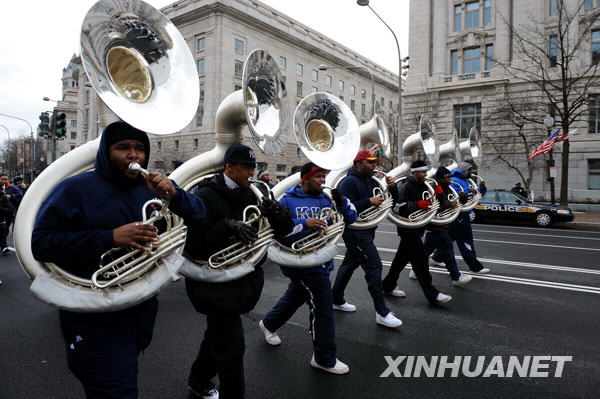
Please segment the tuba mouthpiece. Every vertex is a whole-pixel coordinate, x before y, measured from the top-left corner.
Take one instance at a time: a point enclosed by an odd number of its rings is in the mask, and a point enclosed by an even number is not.
[[[147,176],[149,173],[146,169],[142,168],[139,163],[135,162],[133,162],[129,164],[128,169],[131,171],[137,172],[143,174],[141,175]]]

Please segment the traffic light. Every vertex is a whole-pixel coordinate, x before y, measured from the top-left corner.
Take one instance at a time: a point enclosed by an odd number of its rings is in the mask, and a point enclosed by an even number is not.
[[[40,121],[41,121],[39,125],[40,135],[43,137],[48,137],[50,133],[50,119],[48,113],[49,112],[42,112],[39,117]]]
[[[66,114],[63,112],[55,112],[54,119],[54,132],[56,139],[64,139],[66,136]]]

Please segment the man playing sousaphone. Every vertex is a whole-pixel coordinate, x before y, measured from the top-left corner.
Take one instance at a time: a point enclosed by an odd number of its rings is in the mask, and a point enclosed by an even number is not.
[[[344,374],[350,371],[348,366],[336,358],[335,325],[332,306],[331,286],[329,275],[335,266],[332,258],[323,264],[304,268],[293,268],[280,265],[283,274],[291,280],[287,290],[277,303],[259,323],[268,344],[274,346],[282,343],[276,332],[288,321],[302,304],[306,303],[309,308],[309,322],[314,351],[310,366],[335,374]],[[293,232],[278,240],[284,245],[290,247],[298,240],[315,231],[321,231],[332,223],[331,219],[323,220],[321,213],[324,208],[334,208],[331,200],[324,195],[322,186],[325,182],[327,171],[310,162],[301,167],[301,184],[288,189],[280,201],[291,213],[295,226]],[[354,223],[357,215],[355,208],[337,189],[333,189],[331,195],[337,211],[343,216],[345,224]]]
[[[424,227],[415,228],[397,227],[400,238],[400,242],[387,276],[383,280],[382,284],[384,292],[393,292],[396,288],[398,277],[406,265],[410,262],[427,300],[432,304],[438,304],[445,303],[451,300],[451,296],[439,292],[433,285],[428,263],[428,256],[422,240]],[[407,177],[404,183],[398,187],[398,194],[395,200],[394,212],[405,217],[418,210],[428,211],[432,203],[423,197],[423,193],[427,191],[425,180],[429,168],[424,161],[418,160],[411,164],[411,175]]]
[[[264,276],[261,266],[266,256],[256,263],[252,271],[236,279],[220,282],[201,281],[186,277],[186,292],[196,311],[206,315],[207,325],[197,358],[192,365],[188,381],[191,398],[209,397],[236,398],[243,398],[245,390],[243,363],[245,345],[241,314],[251,311],[259,299],[264,283]],[[185,250],[187,256],[197,261],[206,261],[216,252],[237,242],[249,244],[258,239],[256,230],[242,221],[244,209],[249,205],[257,205],[258,201],[250,186],[249,178],[253,177],[256,163],[253,149],[241,144],[234,144],[227,149],[224,156],[225,170],[201,182],[195,195],[203,200],[207,209],[207,218],[200,222],[188,224],[188,233]],[[274,230],[275,237],[284,236],[292,230],[293,224],[287,209],[275,201],[263,197],[259,209]],[[220,382],[218,394],[213,380],[217,375]]]
[[[88,279],[99,267],[101,255],[114,247],[144,249],[150,244],[158,240],[157,227],[143,223],[140,216],[144,204],[156,196],[170,195],[169,209],[189,222],[200,221],[205,215],[205,207],[200,199],[187,193],[162,174],[152,172],[145,178],[129,169],[129,165],[135,162],[146,168],[150,151],[148,135],[120,120],[107,126],[102,135],[93,170],[70,177],[59,184],[51,191],[38,212],[31,243],[34,257],[40,262],[51,262],[71,274]],[[59,309],[60,326],[65,343],[69,368],[82,384],[87,398],[137,398],[137,355],[150,344],[158,305],[155,294],[149,299],[123,310],[92,313],[81,313]]]
[[[354,270],[361,266],[364,271],[369,292],[373,300],[376,313],[376,323],[393,328],[401,326],[402,322],[386,307],[381,283],[382,265],[378,251],[374,243],[376,226],[369,229],[360,230],[347,228],[342,235],[346,248],[346,253],[343,261],[338,270],[332,291],[333,295],[333,309],[342,311],[351,312],[356,311],[356,306],[349,303],[344,299],[344,291],[352,276]],[[379,206],[383,201],[382,197],[374,195],[373,190],[380,185],[372,177],[379,160],[370,151],[360,151],[354,159],[353,166],[339,185],[340,192],[350,200],[359,214],[372,206]],[[392,179],[386,176],[388,187],[394,186]],[[405,294],[397,290],[398,295]]]

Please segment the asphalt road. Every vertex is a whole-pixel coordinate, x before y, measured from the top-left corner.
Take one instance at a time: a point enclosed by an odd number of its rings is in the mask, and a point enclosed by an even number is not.
[[[336,313],[338,358],[351,366],[349,375],[336,376],[312,369],[309,364],[312,352],[310,337],[307,331],[308,312],[305,306],[278,332],[284,344],[274,348],[265,343],[256,323],[275,303],[287,286],[287,281],[273,265],[265,265],[266,283],[262,298],[256,308],[243,318],[246,331],[246,381],[248,398],[326,398],[477,397],[595,398],[600,388],[600,227],[541,229],[523,226],[474,225],[477,253],[492,273],[475,279],[464,287],[453,287],[445,270],[432,267],[434,283],[441,291],[453,296],[453,300],[442,308],[428,305],[417,282],[408,279],[408,268],[401,274],[399,286],[409,294],[405,299],[387,298],[388,305],[405,324],[395,331],[375,324],[375,314],[361,271],[356,272],[346,293],[346,299],[359,307],[356,313]],[[13,252],[0,260],[0,324],[0,398],[81,398],[84,394],[78,382],[68,371],[56,311],[32,297],[28,290],[30,282],[21,270]],[[185,398],[187,376],[205,326],[204,318],[193,311],[181,281],[172,284],[160,294],[160,306],[153,343],[140,357],[140,398]],[[504,371],[511,356],[516,356],[521,363],[526,356],[572,356],[564,365],[562,377],[554,377],[556,362],[549,362],[548,377],[500,377],[497,372],[488,377],[466,377],[461,371],[458,376],[428,377],[424,372],[418,377],[382,377],[390,359],[398,361],[398,356],[421,356],[428,364],[435,357],[472,356],[471,370],[478,356],[485,356],[484,371],[494,356],[501,356]],[[379,227],[376,239],[386,272],[398,243],[394,226],[384,221]],[[398,368],[400,375],[405,375],[404,361]],[[461,259],[458,266],[467,271]]]

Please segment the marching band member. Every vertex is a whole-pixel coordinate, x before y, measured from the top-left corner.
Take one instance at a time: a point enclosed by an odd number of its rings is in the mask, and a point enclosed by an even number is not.
[[[453,297],[440,292],[433,286],[428,264],[428,255],[422,240],[424,227],[409,229],[411,228],[397,227],[401,239],[387,276],[381,281],[384,292],[390,292],[396,288],[398,277],[406,265],[410,261],[425,296],[431,304],[439,304],[449,302]],[[428,168],[427,164],[420,160],[411,163],[411,175],[407,177],[403,185],[398,188],[398,196],[393,210],[400,215],[407,216],[419,209],[428,210],[431,202],[422,199],[427,188],[424,184]]]
[[[269,198],[269,192],[274,186],[274,185],[270,183],[270,176],[269,172],[265,169],[263,169],[259,171],[257,175],[257,179],[264,183],[254,183],[256,186],[261,192],[265,198]]]
[[[252,310],[260,297],[264,282],[264,274],[261,266],[266,256],[255,266],[252,272],[240,278],[224,282],[208,282],[194,280],[186,277],[186,292],[196,311],[206,315],[207,325],[197,358],[192,365],[188,381],[191,398],[243,398],[245,391],[243,364],[245,345],[241,314]],[[241,144],[234,144],[227,149],[224,158],[225,170],[201,182],[195,195],[201,198],[206,205],[207,213],[206,219],[198,223],[187,224],[189,228],[185,249],[186,254],[194,259],[206,261],[214,253],[236,242],[253,243],[258,237],[256,231],[242,221],[243,212],[247,205],[256,205],[258,201],[250,188],[249,178],[253,177],[256,162],[253,149]],[[276,237],[288,234],[294,228],[288,210],[276,201],[264,198],[259,208],[273,228]],[[217,375],[220,381],[218,393],[212,380]]]
[[[456,242],[462,257],[471,271],[477,273],[484,274],[489,272],[490,270],[482,265],[479,261],[476,256],[470,217],[472,211],[461,212],[456,220],[451,224],[449,231],[450,237]],[[452,171],[452,187],[458,192],[463,204],[467,199],[468,193],[473,191],[469,184],[468,180],[474,172],[475,168],[470,162],[462,162],[458,167]],[[438,249],[436,250],[431,257],[433,263],[440,264],[444,261]],[[487,191],[486,184],[482,181],[479,188],[483,196]]]
[[[266,342],[273,346],[281,345],[281,341],[276,331],[286,323],[304,302],[308,305],[310,314],[309,320],[314,352],[310,366],[335,374],[346,374],[350,368],[336,358],[335,327],[332,304],[331,286],[329,276],[334,267],[333,258],[322,265],[306,268],[291,268],[281,265],[282,273],[291,280],[287,290],[277,303],[258,324],[265,335]],[[279,240],[282,244],[289,246],[308,233],[324,229],[330,221],[320,220],[321,209],[333,207],[331,201],[324,195],[322,186],[325,182],[327,171],[310,162],[301,167],[301,184],[288,189],[280,201],[290,212],[295,225],[294,229],[290,234]],[[337,209],[343,216],[345,224],[354,223],[357,215],[355,207],[335,188],[331,194]]]
[[[344,291],[355,269],[361,266],[364,271],[369,292],[373,300],[376,313],[376,323],[393,328],[401,326],[403,322],[396,317],[387,307],[384,300],[381,282],[382,266],[381,260],[374,242],[376,227],[364,230],[346,229],[343,234],[346,250],[344,259],[338,270],[332,291],[333,297],[333,309],[342,311],[351,312],[356,311],[356,306],[344,301]],[[354,167],[349,170],[347,175],[339,186],[341,193],[349,199],[359,213],[371,206],[379,206],[383,201],[383,197],[373,196],[373,189],[378,186],[377,182],[371,178],[379,160],[370,151],[360,151],[353,161]],[[394,186],[392,178],[386,177],[387,186]],[[404,292],[397,290],[397,296],[405,296]]]
[[[450,223],[442,225],[430,223],[426,227],[427,232],[425,236],[424,245],[429,256],[436,249],[438,258],[442,260],[450,274],[453,285],[458,286],[468,283],[473,277],[460,273],[455,259],[453,242],[448,233]],[[449,202],[447,198],[450,191],[451,172],[445,167],[439,167],[436,172],[435,179],[437,183],[436,188],[436,196],[440,204],[439,211],[443,211],[451,207],[456,207],[457,204]]]
[[[142,223],[140,219],[141,210],[146,201],[166,193],[171,196],[170,209],[188,222],[201,220],[205,215],[205,207],[201,200],[187,193],[162,174],[152,172],[146,178],[128,169],[129,163],[136,162],[146,169],[151,146],[146,133],[120,121],[108,125],[103,132],[93,170],[70,177],[56,186],[42,205],[38,213],[32,236],[32,253],[38,261],[54,263],[69,273],[89,279],[99,266],[101,254],[114,247],[143,249],[150,243],[158,239],[156,227]],[[79,313],[59,309],[59,317],[69,368],[82,384],[87,398],[137,398],[138,353],[150,345],[158,304],[155,296],[143,302],[123,310],[99,313]]]

